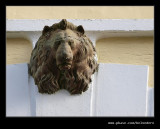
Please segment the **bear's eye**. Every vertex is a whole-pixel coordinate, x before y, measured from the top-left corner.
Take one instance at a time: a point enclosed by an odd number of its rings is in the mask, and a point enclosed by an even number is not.
[[[67,43],[71,46],[73,46],[74,42],[74,41],[71,40]]]
[[[55,42],[56,46],[59,46],[61,43],[61,41],[57,41]]]

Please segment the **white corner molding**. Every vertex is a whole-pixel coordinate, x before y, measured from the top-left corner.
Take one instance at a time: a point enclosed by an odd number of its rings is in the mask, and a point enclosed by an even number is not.
[[[146,111],[146,116],[153,117],[154,117],[154,88],[152,88],[148,87],[147,90],[147,111],[146,109],[147,113]]]
[[[118,37],[125,36],[123,37],[132,36],[153,36],[154,34],[154,20],[152,19],[85,19],[87,20],[81,19],[66,19],[70,22],[71,22],[76,25],[82,25],[84,28],[87,36],[90,37],[94,44],[98,39],[112,37]],[[31,20],[20,20],[17,19],[13,20],[7,20],[6,25],[6,32],[7,38],[25,38],[29,40],[33,43],[33,47],[34,46],[39,37],[40,36],[44,26],[46,25],[50,26],[54,24],[54,23],[58,23],[61,19],[51,19]]]

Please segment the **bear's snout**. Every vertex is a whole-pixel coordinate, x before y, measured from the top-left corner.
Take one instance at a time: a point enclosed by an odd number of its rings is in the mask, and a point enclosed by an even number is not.
[[[71,49],[69,45],[65,44],[61,44],[63,45],[59,46],[58,51],[57,49],[56,60],[57,65],[60,70],[66,70],[71,68],[73,58],[73,54]]]

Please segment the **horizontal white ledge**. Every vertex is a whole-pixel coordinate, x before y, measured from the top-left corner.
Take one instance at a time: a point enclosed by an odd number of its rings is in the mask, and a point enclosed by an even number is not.
[[[67,21],[71,22],[76,25],[81,25],[84,27],[85,31],[114,31],[112,30],[121,31],[152,31],[154,30],[153,23],[154,25],[154,20],[152,19],[90,19],[86,20],[78,19],[67,19]],[[20,20],[17,19],[13,20],[7,20],[7,25],[6,27],[7,31],[42,31],[43,27],[46,25],[50,26],[54,24],[55,23],[57,23],[62,20],[61,19],[57,19],[41,20]]]
[[[80,19],[67,19],[67,21],[71,22],[76,25],[82,25],[84,28],[87,36],[91,39],[95,46],[95,43],[98,39],[112,37],[125,37],[144,36],[154,36],[154,20],[152,19],[90,19],[86,20]],[[16,20],[7,20],[6,24],[6,37],[9,38],[25,38],[29,40],[35,45],[35,43],[38,39],[42,32],[44,26],[46,25],[50,26],[54,24],[55,23],[57,23],[62,20],[60,19],[49,19],[29,20],[25,19],[27,20],[14,19]]]

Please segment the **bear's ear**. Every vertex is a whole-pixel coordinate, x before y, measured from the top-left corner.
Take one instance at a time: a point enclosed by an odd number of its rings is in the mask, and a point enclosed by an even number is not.
[[[60,28],[64,30],[66,29],[67,25],[67,20],[66,19],[62,19],[60,23]]]
[[[84,29],[82,25],[80,25],[77,27],[77,31],[81,32],[83,35],[85,33]]]
[[[42,33],[42,35],[43,35],[50,30],[50,27],[48,26],[44,26]]]

